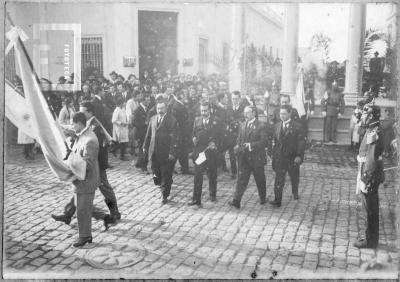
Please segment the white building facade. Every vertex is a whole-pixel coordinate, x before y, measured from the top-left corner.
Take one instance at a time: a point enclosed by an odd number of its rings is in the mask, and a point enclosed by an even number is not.
[[[11,3],[7,5],[7,10],[16,25],[21,27],[27,34],[30,39],[26,42],[27,49],[34,60],[36,68],[41,77],[46,77],[53,81],[62,74],[54,74],[45,66],[52,61],[38,59],[46,50],[37,46],[42,40],[34,31],[38,24],[80,24],[82,50],[81,61],[83,70],[89,60],[106,78],[112,70],[126,77],[130,74],[138,75],[155,67],[162,71],[170,69],[174,72],[189,74],[196,74],[200,71],[205,74],[218,73],[225,73],[234,87],[239,88],[240,74],[239,62],[245,45],[253,44],[259,48],[264,47],[274,57],[281,57],[283,52],[283,28],[281,18],[261,5],[239,4],[215,4],[210,3],[198,4],[115,3]]]

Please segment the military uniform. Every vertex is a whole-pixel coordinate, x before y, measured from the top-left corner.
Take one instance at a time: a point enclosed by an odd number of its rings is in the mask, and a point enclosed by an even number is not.
[[[359,172],[357,184],[357,194],[361,191],[362,197],[362,202],[367,214],[367,225],[365,233],[366,236],[365,241],[365,247],[372,248],[376,248],[379,240],[379,202],[378,189],[380,184],[384,181],[384,177],[382,155],[384,149],[382,133],[380,129],[379,123],[378,121],[369,126],[361,142],[358,156],[359,168]]]
[[[207,160],[199,165],[195,163],[195,167],[194,186],[192,203],[194,204],[201,205],[201,199],[203,179],[203,174],[206,170],[209,181],[209,191],[211,200],[216,200],[217,180],[217,171],[223,128],[221,121],[216,116],[211,116],[206,120],[202,117],[196,117],[193,128],[193,135],[197,140],[197,144],[194,144],[194,147],[192,156],[194,163],[201,153],[204,152]],[[209,147],[213,142],[216,148],[215,150]]]
[[[324,98],[321,100],[322,112],[326,112],[326,116],[324,120],[324,141],[328,142],[333,141],[331,142],[336,142],[336,131],[338,120],[338,115],[344,113],[345,107],[345,103],[344,98],[342,93],[338,91],[328,91],[328,98]]]

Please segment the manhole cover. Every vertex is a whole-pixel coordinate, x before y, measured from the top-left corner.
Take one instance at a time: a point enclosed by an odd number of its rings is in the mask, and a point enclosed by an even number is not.
[[[95,248],[88,251],[85,255],[85,260],[92,266],[96,268],[105,269],[118,269],[127,267],[136,264],[144,258],[146,251],[142,246],[135,244],[115,244],[112,243],[108,244],[100,245]]]

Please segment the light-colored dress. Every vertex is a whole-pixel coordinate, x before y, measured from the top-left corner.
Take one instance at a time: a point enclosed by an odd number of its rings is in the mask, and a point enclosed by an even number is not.
[[[72,118],[75,113],[75,111],[73,107],[70,107],[64,106],[61,110],[59,114],[58,120],[61,125],[68,125],[72,124]]]
[[[128,121],[126,112],[125,108],[116,107],[113,113],[112,119],[113,129],[113,140],[117,142],[127,142],[129,141],[128,132],[129,134],[128,125]]]

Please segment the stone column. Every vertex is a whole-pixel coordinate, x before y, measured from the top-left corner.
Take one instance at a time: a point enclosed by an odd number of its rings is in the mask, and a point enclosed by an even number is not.
[[[242,89],[242,73],[240,69],[240,60],[244,46],[243,21],[243,4],[232,4],[231,11],[231,44],[230,53],[229,78],[229,92],[236,91],[236,90],[241,91]]]
[[[298,53],[298,37],[299,15],[299,3],[286,3],[285,6],[284,29],[284,40],[283,42],[284,46],[283,50],[282,67],[281,93],[284,94],[294,95],[296,88],[296,79],[297,75],[296,73]]]
[[[347,50],[346,70],[345,85],[344,94],[345,92],[345,98],[351,105],[352,100],[356,99],[358,95],[361,95],[362,85],[363,60],[364,42],[365,38],[366,4],[362,3],[350,3],[349,20],[349,26]]]

